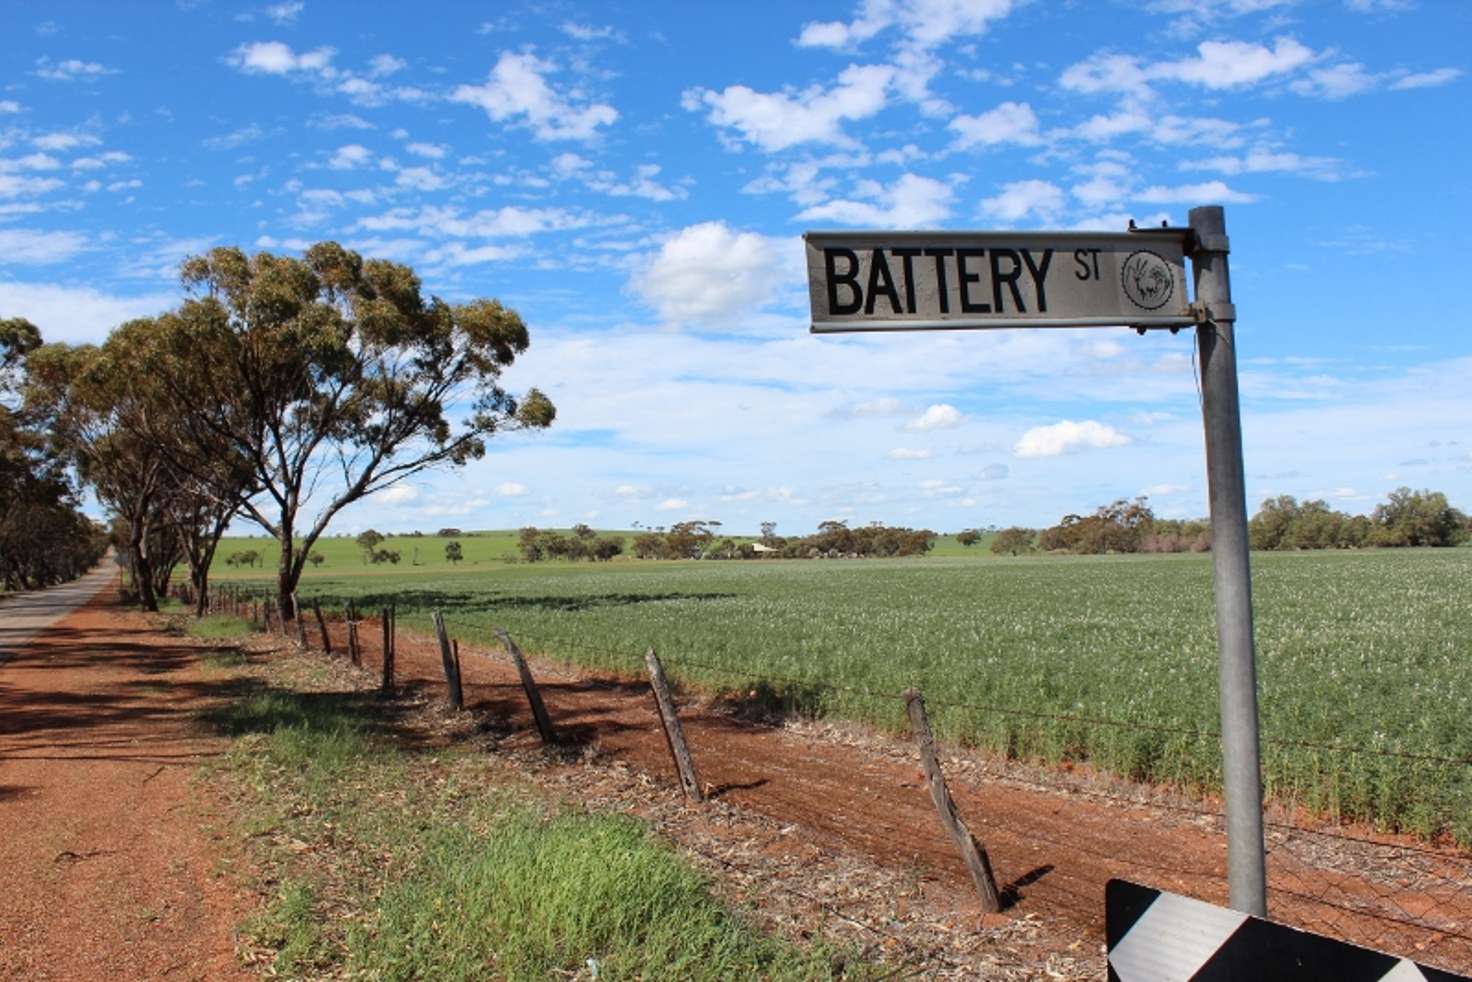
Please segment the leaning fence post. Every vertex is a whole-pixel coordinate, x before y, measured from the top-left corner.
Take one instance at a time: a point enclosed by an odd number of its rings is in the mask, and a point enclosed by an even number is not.
[[[456,710],[463,709],[463,694],[453,658],[451,645],[441,611],[435,610],[433,614],[433,620],[442,660],[442,665],[447,681],[447,694],[449,705]]]
[[[686,796],[697,802],[704,800],[694,766],[664,671],[654,648],[649,647],[645,659],[661,722],[680,782]]]
[[[320,606],[320,601],[315,598],[313,600],[313,609],[320,633],[325,654],[332,655],[332,650],[330,636]]]
[[[928,783],[931,796],[943,825],[957,845],[970,872],[986,912],[993,913],[1001,910],[1001,901],[985,847],[971,833],[959,816],[948,790],[937,757],[921,693],[917,689],[911,688],[904,691],[904,698]]]
[[[294,592],[291,597],[293,614],[296,624],[299,642],[304,650],[308,647],[305,622],[302,616],[301,606],[297,596]]]
[[[394,668],[393,635],[391,606],[383,608],[381,613],[382,631],[382,661],[381,665],[382,673],[381,690],[387,692],[393,688]]]
[[[506,630],[497,628],[495,632],[516,667],[529,702],[543,743],[549,745],[555,743],[555,732],[530,670],[520,650]]]

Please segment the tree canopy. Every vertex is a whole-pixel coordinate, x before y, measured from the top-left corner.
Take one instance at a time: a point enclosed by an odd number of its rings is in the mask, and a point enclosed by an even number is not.
[[[176,309],[146,323],[156,341],[140,368],[157,375],[170,390],[172,414],[158,423],[181,436],[171,447],[177,467],[207,481],[209,460],[221,444],[245,462],[251,481],[230,491],[241,512],[278,539],[278,593],[287,604],[313,545],[342,508],[430,467],[462,465],[485,454],[486,441],[501,431],[547,427],[556,415],[551,402],[535,388],[518,398],[498,385],[500,374],[529,344],[528,330],[517,313],[488,298],[455,305],[423,293],[419,277],[406,265],[363,257],[335,243],[321,242],[298,259],[223,247],[185,260],[181,271],[187,299]]]

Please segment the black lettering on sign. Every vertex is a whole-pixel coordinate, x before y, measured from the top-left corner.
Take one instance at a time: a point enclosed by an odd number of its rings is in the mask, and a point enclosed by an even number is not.
[[[1075,271],[1076,278],[1082,281],[1092,279],[1099,280],[1098,257],[1101,250],[1097,248],[1083,249],[1074,249],[1074,261],[1078,267]]]
[[[894,315],[902,313],[899,297],[882,248],[872,250],[867,296],[864,307],[865,314],[873,314],[877,296],[882,293],[889,298]]]
[[[1015,309],[1018,313],[1026,313],[1026,307],[1017,283],[1022,271],[1022,263],[1016,251],[1005,248],[1001,249],[993,248],[990,252],[990,269],[992,281],[993,305],[996,313],[1000,314],[1006,311],[1001,289],[1005,283],[1009,287]],[[1011,269],[1005,272],[1000,269],[1003,260],[1011,263]]]
[[[917,248],[904,247],[890,249],[893,256],[901,257],[905,287],[905,301],[907,312],[912,314],[916,313],[916,296],[912,263],[912,259],[921,255],[923,251]]]
[[[980,282],[982,276],[978,273],[972,273],[967,270],[966,263],[968,259],[979,259],[984,257],[986,250],[982,248],[959,248],[955,249],[962,313],[991,313],[991,305],[972,301],[969,288],[970,284]]]
[[[844,248],[825,248],[824,252],[828,306],[831,315],[852,314],[858,312],[863,304],[863,297],[857,278],[859,266],[858,258],[854,251]],[[838,288],[840,284],[848,286],[852,292],[853,298],[851,302],[840,303],[838,297]],[[838,273],[835,260],[841,257],[848,261],[848,269],[841,277]]]
[[[1038,304],[1038,312],[1047,312],[1047,307],[1045,289],[1045,280],[1054,252],[1052,248],[1042,250],[1042,257],[1040,265],[1034,261],[1031,250],[1024,249],[1020,251],[1024,261],[1033,280]]]
[[[924,249],[924,255],[935,258],[936,275],[940,313],[945,314],[950,312],[949,303],[949,292],[946,271],[945,258],[955,254],[955,250],[947,248]]]

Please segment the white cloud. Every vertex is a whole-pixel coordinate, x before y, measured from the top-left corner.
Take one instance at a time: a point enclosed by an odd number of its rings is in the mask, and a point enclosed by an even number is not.
[[[1029,104],[1008,101],[980,114],[956,116],[947,126],[957,134],[954,144],[957,148],[1011,144],[1030,146],[1041,142],[1038,118]]]
[[[376,128],[373,124],[352,113],[339,113],[337,114],[330,114],[313,119],[309,124],[325,130],[340,129],[349,129],[370,130]]]
[[[45,57],[36,60],[37,67],[34,74],[43,79],[54,81],[94,80],[105,75],[117,74],[116,70],[108,68],[98,63],[71,59],[55,62]]]
[[[39,195],[63,187],[63,182],[54,178],[30,177],[0,172],[0,199]]]
[[[381,215],[364,217],[355,224],[356,229],[378,232],[413,230],[423,235],[456,238],[526,236],[548,231],[573,229],[587,226],[597,221],[595,216],[554,208],[531,208],[512,206],[483,210],[465,216],[455,207],[425,206],[417,209],[395,208]]]
[[[893,448],[885,454],[886,458],[894,460],[924,460],[931,459],[934,455],[933,450],[921,448],[901,448]]]
[[[620,484],[614,490],[614,494],[620,497],[629,498],[640,498],[647,497],[652,493],[652,489],[647,486],[628,484]]]
[[[411,154],[430,159],[439,160],[444,158],[447,154],[447,148],[441,145],[419,142],[414,142],[406,145],[404,149]]]
[[[15,158],[0,158],[0,173],[12,173],[20,171],[42,171],[55,170],[60,167],[60,160],[44,153],[34,153]]]
[[[43,231],[28,229],[0,229],[0,265],[45,265],[67,260],[81,252],[87,246],[88,238],[80,233],[62,231]]]
[[[1177,483],[1157,483],[1144,488],[1140,492],[1141,496],[1152,497],[1160,497],[1179,494],[1189,490],[1188,486]]]
[[[76,158],[72,160],[70,166],[72,170],[81,171],[100,170],[112,165],[126,163],[132,160],[131,155],[120,151],[109,151],[93,156]]]
[[[369,64],[369,72],[372,76],[379,77],[391,75],[400,71],[407,67],[406,61],[391,54],[383,53],[371,58]]]
[[[22,111],[21,104],[13,100],[0,100],[0,114],[14,114]]]
[[[518,482],[507,481],[499,483],[496,487],[496,493],[503,497],[512,497],[521,496],[527,494],[529,489],[526,485]]]
[[[1362,63],[1341,63],[1309,71],[1307,78],[1294,82],[1291,87],[1298,94],[1334,100],[1342,99],[1378,87],[1382,77],[1368,71]]]
[[[1152,95],[1151,82],[1178,81],[1214,90],[1241,88],[1292,72],[1312,62],[1317,56],[1312,50],[1292,38],[1280,36],[1271,47],[1262,44],[1233,41],[1208,41],[1197,44],[1197,56],[1178,60],[1145,64],[1137,57],[1112,53],[1100,53],[1066,68],[1059,81],[1066,90],[1086,93],[1115,92],[1143,96]]]
[[[861,0],[857,15],[853,21],[810,22],[804,26],[796,43],[800,46],[842,48],[860,44],[892,26],[900,31],[907,46],[922,49],[937,46],[955,37],[974,36],[984,33],[991,23],[1008,15],[1013,7],[1013,0],[912,0],[903,4],[887,0]]]
[[[1462,76],[1463,70],[1459,68],[1446,67],[1429,71],[1404,75],[1392,83],[1390,87],[1394,90],[1405,90],[1440,86],[1451,82]]]
[[[957,427],[963,423],[965,418],[963,414],[952,405],[942,403],[929,406],[920,416],[905,425],[906,430],[920,432]]]
[[[672,497],[663,500],[655,506],[658,511],[678,511],[683,510],[689,507],[689,502],[685,499]]]
[[[1306,156],[1295,153],[1256,148],[1243,155],[1225,155],[1180,163],[1180,169],[1188,171],[1213,171],[1230,176],[1261,173],[1280,173],[1295,174],[1319,180],[1334,181],[1354,174],[1341,159],[1330,157]]]
[[[829,221],[842,224],[894,228],[930,227],[941,223],[949,214],[953,191],[949,184],[934,179],[906,173],[895,184],[887,186],[871,180],[859,181],[852,187],[856,198],[833,200],[807,208],[798,215],[799,221]]]
[[[305,3],[298,0],[287,0],[289,1],[268,6],[264,12],[268,18],[279,25],[288,25],[294,23],[305,7]]]
[[[116,296],[86,287],[71,287],[59,284],[0,281],[0,308],[9,316],[23,316],[37,324],[46,340],[73,343],[101,343],[112,328],[130,319],[158,314],[177,302],[177,296],[171,292],[129,297]]]
[[[365,164],[372,158],[372,151],[360,144],[348,144],[338,148],[327,162],[328,167],[335,170],[347,170],[356,168]]]
[[[735,130],[741,139],[771,153],[809,141],[846,145],[853,142],[841,131],[843,122],[868,118],[882,110],[896,70],[890,65],[850,66],[842,71],[833,86],[814,85],[804,90],[763,93],[742,85],[730,86],[721,91],[694,89],[684,92],[681,104],[689,111],[708,110],[707,120],[714,125]]]
[[[1257,196],[1232,190],[1222,181],[1211,181],[1195,184],[1172,186],[1153,186],[1131,196],[1137,201],[1154,204],[1207,204],[1250,203],[1257,200]]]
[[[405,483],[399,483],[392,486],[375,496],[376,500],[385,504],[395,507],[411,503],[419,499],[420,493],[416,487]]]
[[[1093,420],[1078,422],[1065,420],[1055,424],[1028,429],[1014,446],[1013,453],[1020,458],[1052,457],[1087,448],[1098,449],[1125,446],[1132,442],[1131,438],[1109,426]]]
[[[770,300],[783,277],[783,250],[792,244],[749,232],[736,232],[721,222],[709,222],[687,227],[665,242],[647,270],[636,272],[630,282],[631,289],[657,310],[667,323],[727,323],[755,313]]]
[[[1054,215],[1061,211],[1065,203],[1064,192],[1052,183],[1036,179],[1007,183],[998,194],[982,200],[982,210],[986,215],[1008,222],[1015,222],[1035,213],[1044,217]]]
[[[602,103],[584,103],[572,95],[557,92],[548,83],[545,76],[556,69],[554,64],[539,59],[531,53],[502,53],[485,86],[459,85],[449,97],[454,101],[478,105],[495,121],[524,121],[537,140],[589,140],[597,135],[600,127],[609,126],[618,119],[618,113],[612,106]]]
[[[609,41],[621,44],[627,43],[627,38],[624,33],[610,26],[598,26],[569,21],[565,21],[558,27],[564,34],[575,40],[583,42]]]
[[[287,44],[277,41],[244,43],[226,58],[227,63],[247,74],[263,74],[284,75],[296,72],[314,73],[329,76],[333,73],[331,62],[336,50],[326,46],[299,53],[294,52]]]
[[[395,176],[396,185],[422,191],[432,191],[441,189],[448,186],[449,182],[446,178],[428,167],[419,166],[401,169]]]
[[[229,150],[260,139],[267,135],[263,128],[255,124],[248,124],[228,133],[205,139],[202,144],[208,149],[215,150]]]

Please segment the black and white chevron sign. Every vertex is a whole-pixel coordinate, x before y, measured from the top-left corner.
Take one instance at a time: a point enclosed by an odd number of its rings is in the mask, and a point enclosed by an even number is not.
[[[1412,961],[1310,933],[1200,901],[1116,879],[1106,883],[1106,927],[1109,982],[1226,982],[1231,979],[1264,982],[1470,982],[1466,977],[1416,964]]]

